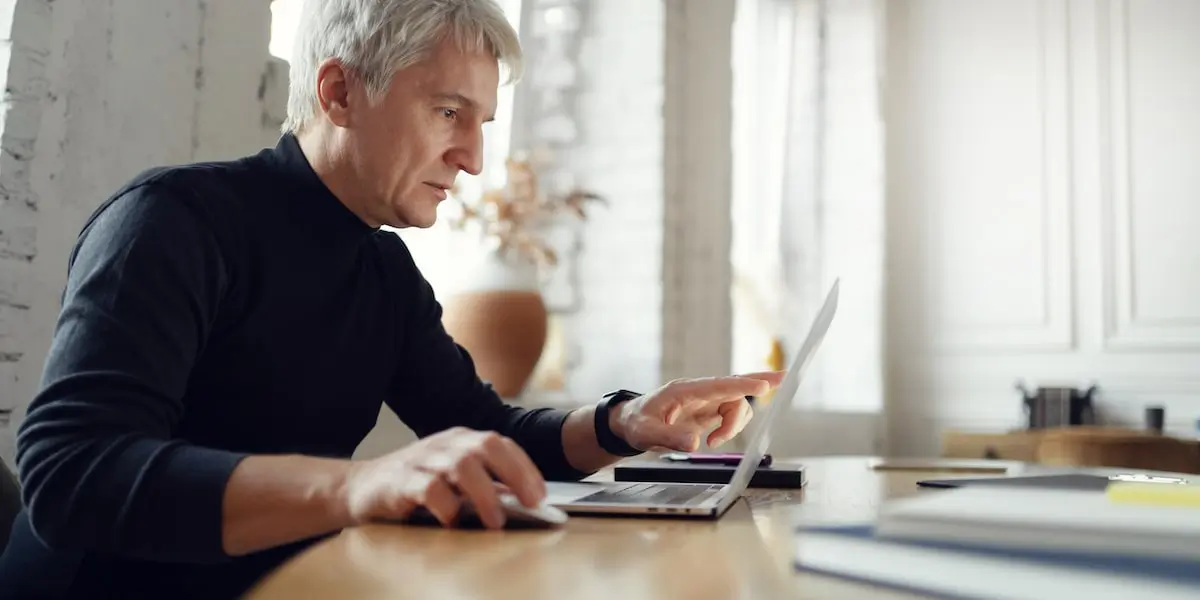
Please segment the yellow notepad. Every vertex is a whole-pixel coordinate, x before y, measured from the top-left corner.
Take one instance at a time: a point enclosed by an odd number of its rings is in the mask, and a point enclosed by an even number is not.
[[[1186,507],[1200,509],[1200,485],[1190,485],[1155,483],[1125,482],[1113,482],[1106,488],[1106,495],[1113,503],[1159,506]]]

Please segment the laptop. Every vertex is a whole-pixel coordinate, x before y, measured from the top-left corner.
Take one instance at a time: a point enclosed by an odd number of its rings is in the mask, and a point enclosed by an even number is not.
[[[658,515],[714,519],[723,515],[744,492],[758,464],[768,449],[773,428],[792,404],[807,367],[826,334],[836,312],[840,281],[835,281],[828,294],[791,366],[776,391],[764,414],[754,417],[746,430],[748,442],[741,460],[727,484],[609,482],[547,482],[547,502],[569,514]]]

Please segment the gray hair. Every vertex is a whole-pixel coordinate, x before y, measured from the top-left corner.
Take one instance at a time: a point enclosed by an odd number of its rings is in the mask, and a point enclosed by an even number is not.
[[[372,102],[378,101],[385,93],[395,72],[421,61],[435,44],[448,36],[465,52],[488,51],[508,70],[508,83],[519,79],[523,69],[523,57],[518,36],[495,0],[305,0],[291,60],[287,117],[282,126],[283,132],[298,132],[317,115],[316,75],[319,64],[330,57],[340,59],[362,79]]]

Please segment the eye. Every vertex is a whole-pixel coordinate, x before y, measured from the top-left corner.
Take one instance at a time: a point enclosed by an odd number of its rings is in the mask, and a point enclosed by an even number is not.
[[[457,118],[458,111],[456,109],[448,108],[440,109],[443,117],[449,120],[453,120]]]

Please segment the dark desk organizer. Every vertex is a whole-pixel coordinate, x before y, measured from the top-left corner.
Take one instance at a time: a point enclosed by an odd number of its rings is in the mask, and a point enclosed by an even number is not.
[[[1094,385],[1085,390],[1067,387],[1038,387],[1033,393],[1029,392],[1022,382],[1018,382],[1015,387],[1023,394],[1023,403],[1027,418],[1027,428],[1032,429],[1040,429],[1060,427],[1094,425],[1096,421],[1093,400],[1097,387]]]

